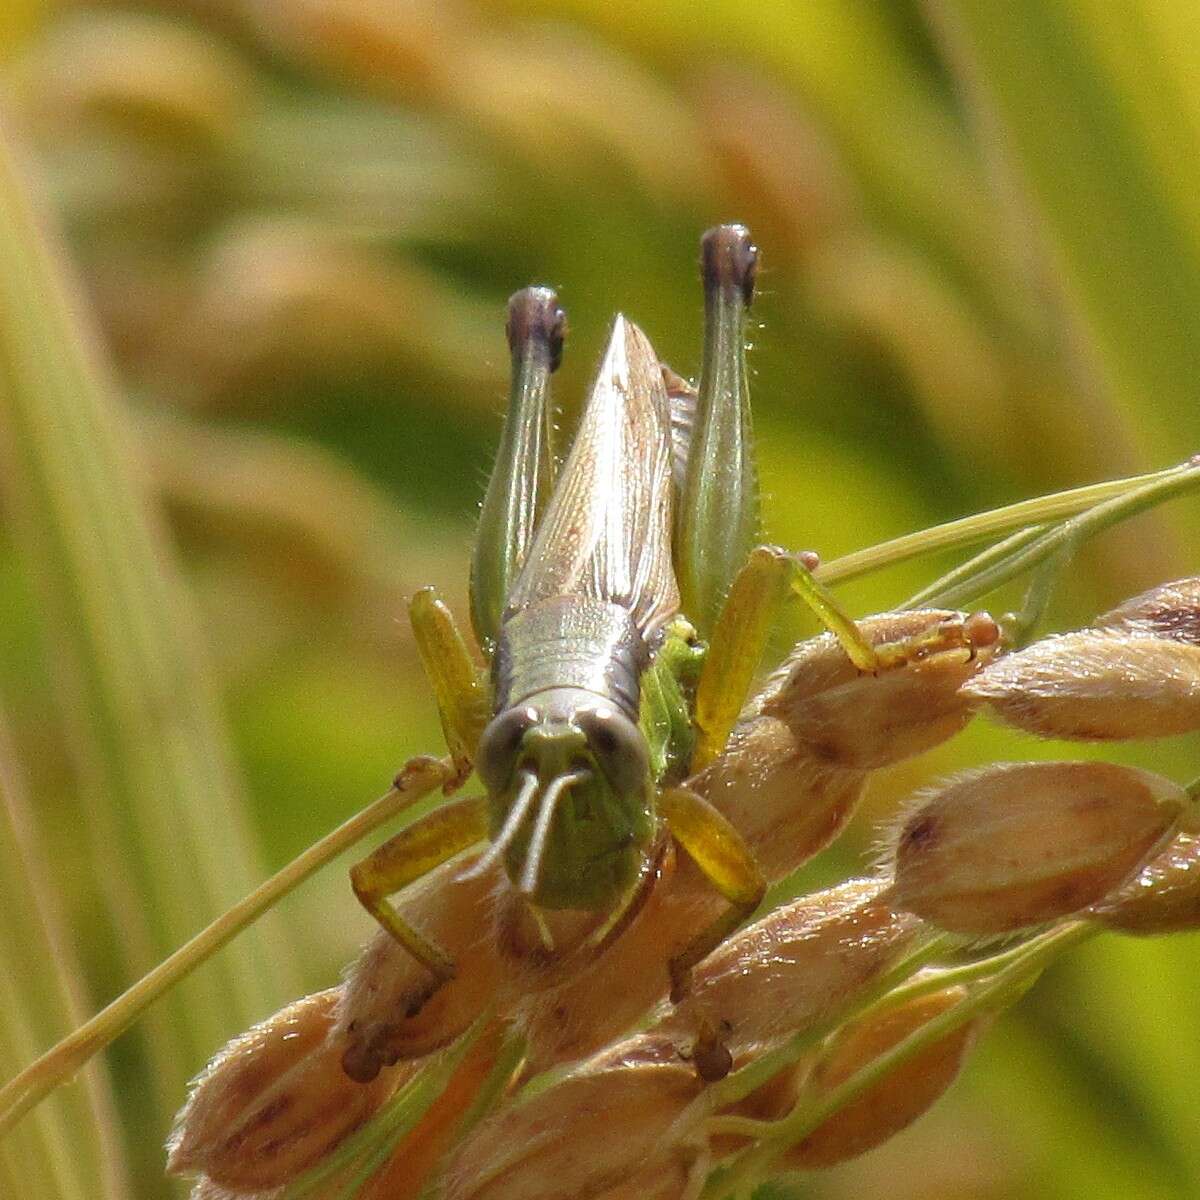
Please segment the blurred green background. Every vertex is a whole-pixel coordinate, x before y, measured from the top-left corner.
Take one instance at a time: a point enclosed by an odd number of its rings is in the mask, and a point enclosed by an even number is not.
[[[435,583],[465,615],[466,562],[505,393],[504,299],[530,281],[558,287],[572,327],[555,394],[569,417],[582,396],[613,312],[626,311],[681,373],[699,368],[698,233],[721,219],[748,222],[762,251],[752,367],[769,536],[832,557],[892,535],[1042,491],[1172,464],[1200,449],[1200,10],[1176,0],[784,0],[630,3],[605,0],[197,0],[72,4],[9,0],[0,9],[0,110],[41,180],[40,205],[60,223],[117,380],[109,420],[131,427],[133,460],[124,482],[146,494],[148,538],[111,568],[135,585],[155,572],[159,510],[200,618],[185,677],[199,681],[191,744],[217,748],[177,767],[169,804],[146,782],[98,788],[86,747],[97,715],[80,688],[70,582],[55,577],[48,512],[17,469],[0,485],[0,784],[18,816],[1,895],[13,914],[32,896],[48,951],[8,947],[0,1073],[7,1076],[262,877],[380,792],[407,755],[440,748],[437,724],[401,614],[413,588]],[[1200,1194],[1200,940],[1105,940],[1073,955],[994,1028],[952,1094],[914,1129],[862,1160],[795,1184],[801,1196],[941,1200],[1184,1200]],[[108,1056],[108,1072],[28,1121],[0,1157],[13,1197],[165,1197],[161,1148],[186,1080],[221,1042],[299,993],[331,984],[370,930],[338,866],[323,873]],[[1049,625],[1065,628],[1152,583],[1199,570],[1200,504],[1185,500],[1113,533],[1082,557],[1056,598]],[[880,776],[851,835],[812,869],[815,883],[863,869],[877,820],[930,775],[990,759],[1081,754],[980,725],[935,755]],[[943,564],[917,563],[845,590],[860,613],[897,603]],[[1185,740],[1104,753],[1190,779],[1200,772],[1200,748]],[[159,631],[188,630],[187,600],[158,597]],[[82,479],[100,436],[78,429],[70,453]],[[38,1000],[50,959],[71,982],[68,995]],[[130,634],[154,660],[153,624],[130,622]],[[115,722],[111,746],[142,735]],[[17,426],[0,403],[0,440]]]

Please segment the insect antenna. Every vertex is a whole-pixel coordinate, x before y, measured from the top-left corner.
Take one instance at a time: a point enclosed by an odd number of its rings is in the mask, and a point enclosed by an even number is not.
[[[518,773],[521,779],[519,791],[499,833],[486,852],[470,866],[456,876],[460,880],[468,880],[480,876],[492,867],[515,836],[533,804],[538,785],[537,775],[528,770],[523,770]]]
[[[566,789],[590,776],[590,771],[583,770],[556,776],[547,787],[544,793],[527,853],[519,888],[520,892],[527,896],[534,895],[540,873],[540,867],[555,807],[559,798]]]

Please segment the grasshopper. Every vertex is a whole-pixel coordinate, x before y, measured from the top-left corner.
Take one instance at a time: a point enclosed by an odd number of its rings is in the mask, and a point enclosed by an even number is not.
[[[475,637],[489,664],[483,672],[446,606],[427,588],[414,597],[409,610],[418,647],[435,695],[453,764],[444,789],[453,793],[475,770],[487,794],[449,802],[400,833],[351,870],[352,885],[363,906],[430,972],[428,986],[410,1000],[410,1017],[456,972],[449,955],[402,918],[388,897],[485,838],[491,843],[464,874],[477,876],[501,861],[512,888],[535,924],[547,955],[556,951],[546,914],[570,909],[598,916],[595,927],[568,958],[600,953],[637,913],[670,837],[689,854],[729,906],[668,962],[672,998],[685,994],[689,972],[759,905],[765,879],[735,827],[682,781],[719,755],[748,694],[777,607],[790,590],[806,599],[860,668],[875,669],[880,656],[811,577],[816,558],[758,545],[759,519],[744,343],[758,253],[744,226],[712,228],[702,239],[705,333],[701,378],[694,391],[660,363],[645,334],[618,315],[568,456],[556,471],[549,381],[562,353],[566,319],[551,289],[528,288],[511,298],[507,331],[513,362],[510,401],[497,461],[484,499],[471,574],[471,614]]]

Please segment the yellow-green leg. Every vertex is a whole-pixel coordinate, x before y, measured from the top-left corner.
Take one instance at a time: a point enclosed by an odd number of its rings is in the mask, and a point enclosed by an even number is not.
[[[874,671],[880,666],[878,654],[828,591],[815,580],[804,557],[771,545],[756,547],[733,581],[713,631],[697,688],[694,717],[698,732],[691,765],[694,774],[720,754],[747,698],[772,626],[783,602],[791,593],[800,597],[841,644],[854,665],[864,671]]]
[[[671,833],[694,861],[705,877],[730,904],[729,909],[696,935],[669,963],[672,1002],[677,1002],[686,994],[692,968],[723,942],[760,903],[765,892],[766,882],[749,848],[735,828],[704,799],[686,788],[678,787],[664,790],[659,799],[659,808]]]
[[[429,969],[433,977],[427,990],[414,999],[407,1014],[413,1017],[437,989],[455,976],[455,963],[445,952],[406,921],[387,898],[487,836],[487,805],[484,797],[448,802],[399,833],[351,868],[350,877],[355,894],[366,909],[416,960]]]
[[[447,794],[460,786],[470,774],[480,736],[491,715],[491,693],[486,674],[477,663],[451,613],[432,588],[423,588],[415,594],[410,604],[410,619],[423,667],[435,696],[445,738],[456,771],[444,787]]]

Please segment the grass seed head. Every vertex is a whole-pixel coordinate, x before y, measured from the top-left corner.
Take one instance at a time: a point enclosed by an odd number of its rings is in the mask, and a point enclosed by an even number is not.
[[[890,765],[926,751],[960,731],[972,714],[973,704],[961,687],[993,659],[999,644],[996,624],[985,614],[968,615],[942,610],[926,610],[869,617],[858,624],[881,657],[881,669],[868,675],[855,668],[831,634],[803,642],[768,682],[756,709],[761,713],[782,720],[815,761],[846,768],[873,769]]]
[[[768,879],[776,878],[799,866],[828,846],[839,834],[852,815],[865,788],[866,772],[832,766],[813,757],[810,746],[777,716],[757,715],[737,726],[721,756],[687,783],[737,827]]]
[[[1095,904],[1138,867],[1176,820],[1187,798],[1182,789],[1165,778],[1133,768],[1097,762],[1048,762],[998,765],[956,777],[924,797],[909,812],[898,829],[893,850],[894,903],[944,929],[967,934],[995,934],[1045,922]]]
[[[997,661],[964,686],[965,694],[989,705],[1004,722],[1040,736],[1080,740],[1106,740],[1162,737],[1200,729],[1200,646],[1139,631],[1111,628],[1085,630],[1048,638]]]
[[[672,1038],[682,1049],[690,1049],[700,1030],[727,1029],[725,1043],[737,1065],[753,1050],[801,1030],[843,1005],[894,961],[916,937],[921,922],[892,908],[881,882],[859,878],[784,905],[728,939],[701,963],[695,972],[691,994],[661,1018],[652,1032]]]
[[[172,1174],[204,1174],[211,1184],[242,1193],[278,1187],[316,1163],[375,1112],[397,1084],[397,1072],[382,1073],[369,1087],[351,1081],[342,1070],[340,1042],[329,1038],[339,991],[333,988],[295,1002],[229,1044],[201,1076],[180,1115],[170,1145],[168,1168]]]
[[[957,1076],[981,1024],[979,1019],[964,1025],[907,1060],[793,1146],[780,1162],[782,1168],[805,1170],[825,1168],[867,1152],[901,1131],[922,1115],[938,1100]],[[808,1079],[814,1099],[829,1092],[966,996],[963,988],[950,988],[865,1018],[841,1030]]]
[[[1200,928],[1200,835],[1190,830],[1181,830],[1135,875],[1090,910],[1089,914],[1107,926],[1124,933],[1147,935],[1189,931]]]
[[[496,878],[491,874],[472,879],[458,879],[463,865],[452,862],[432,873],[403,898],[405,915],[453,955],[459,972],[430,998],[415,1016],[407,1016],[412,1000],[428,986],[429,974],[387,931],[379,931],[347,974],[333,1038],[343,1046],[345,1070],[362,1083],[370,1080],[384,1067],[403,1059],[419,1058],[451,1042],[474,1020],[496,989],[502,968],[487,915],[491,909]]]
[[[447,1174],[446,1200],[592,1200],[620,1189],[649,1164],[662,1164],[662,1171],[677,1175],[683,1168],[673,1162],[671,1148],[664,1144],[665,1134],[684,1107],[699,1094],[702,1086],[690,1068],[680,1061],[671,1040],[645,1036],[628,1040],[591,1060],[576,1072],[525,1102],[503,1110],[476,1128],[453,1155]]]
[[[1127,601],[1096,619],[1094,627],[1150,636],[1200,646],[1200,577],[1190,577],[1157,586]]]

